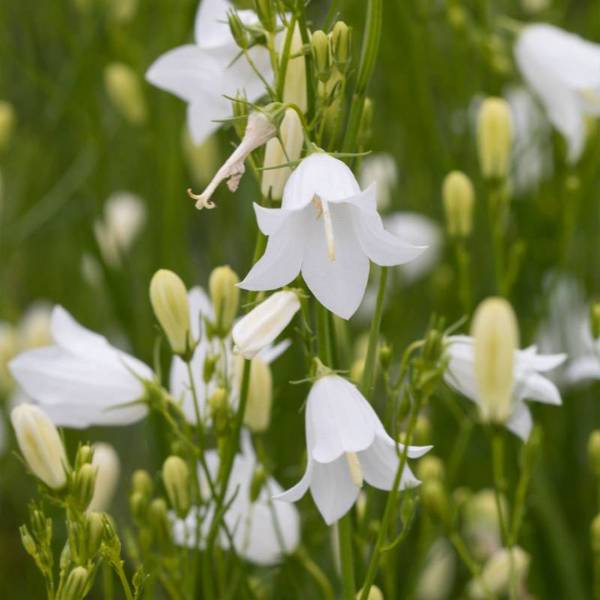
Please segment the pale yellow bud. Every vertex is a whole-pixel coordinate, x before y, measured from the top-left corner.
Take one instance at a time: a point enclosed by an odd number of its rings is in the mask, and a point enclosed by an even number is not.
[[[244,416],[244,423],[253,433],[261,433],[268,429],[270,422],[273,392],[272,391],[273,386],[271,369],[268,363],[257,355],[251,362],[249,386],[248,391],[247,404]],[[238,358],[243,361],[241,357]]]
[[[505,423],[512,413],[513,405],[514,358],[518,345],[519,334],[516,318],[511,305],[503,298],[488,298],[478,306],[473,319],[472,334],[474,341],[474,364],[476,385],[479,397],[479,406],[482,418],[485,422]]]
[[[474,189],[471,180],[463,173],[459,171],[452,171],[445,177],[442,188],[442,193],[447,226],[449,235],[455,237],[467,237],[471,234],[473,217],[474,193]]]
[[[318,80],[325,83],[329,78],[331,74],[331,60],[328,36],[322,30],[318,30],[312,33],[311,42],[315,68]]]
[[[215,333],[220,337],[226,337],[230,331],[239,307],[239,300],[240,292],[237,286],[239,282],[239,277],[228,265],[214,268],[209,279],[209,289],[215,315]]]
[[[246,359],[251,359],[264,348],[274,341],[277,336],[285,329],[301,306],[297,294],[292,291],[285,290],[274,293],[237,322],[232,331],[232,335],[236,350]]]
[[[593,340],[598,340],[600,337],[600,302],[596,302],[591,305],[590,311],[590,327]]]
[[[96,469],[96,481],[93,495],[88,508],[89,511],[106,511],[109,507],[116,491],[120,473],[120,462],[118,454],[110,444],[100,442],[93,445],[93,455],[92,464]]]
[[[15,110],[12,104],[8,101],[0,100],[0,151],[7,147],[12,137],[12,134],[15,126],[16,118]]]
[[[364,371],[365,362],[365,358],[358,358],[354,360],[351,366],[350,373],[350,378],[353,382],[357,384],[357,385],[361,383]]]
[[[489,97],[482,102],[478,115],[477,134],[480,167],[484,177],[494,179],[507,177],[512,141],[512,118],[509,104],[503,98]]]
[[[11,411],[11,420],[19,447],[24,458],[33,474],[51,488],[56,489],[62,488],[66,482],[66,472],[67,460],[63,444],[59,434],[55,426],[44,412],[37,406],[30,404],[20,404]]]
[[[303,43],[298,24],[295,25],[290,50],[290,56],[293,57],[288,62],[285,76],[283,92],[283,102],[286,104],[296,104],[304,114],[307,109],[307,91],[305,58],[303,53]]]
[[[369,589],[368,595],[367,596],[367,600],[384,600],[383,594],[379,587],[373,584]],[[363,590],[360,590],[355,597],[358,599],[362,598]]]
[[[497,598],[507,593],[512,579],[518,589],[526,577],[530,561],[529,555],[520,547],[514,546],[511,550],[503,548],[497,551],[488,561],[481,572],[480,579],[473,580],[469,586],[470,598],[483,600],[488,597],[490,592]]]
[[[429,455],[422,458],[417,465],[417,476],[421,481],[434,480],[444,480],[445,470],[444,465],[440,458],[432,455]]]
[[[304,140],[304,133],[302,123],[298,114],[294,109],[287,109],[279,129],[279,137],[270,139],[266,146],[261,188],[263,196],[275,200],[281,200],[285,184],[291,173],[291,169],[288,165],[276,169],[272,168],[281,165],[296,161],[300,158]]]
[[[71,571],[68,576],[61,595],[61,600],[83,600],[88,580],[89,575],[88,571],[84,567],[78,566]]]
[[[116,110],[126,119],[133,124],[137,125],[145,122],[147,115],[147,109],[141,86],[140,80],[138,76],[132,68],[125,64],[115,62],[106,66],[104,72],[104,78],[105,88],[111,102]]]
[[[600,513],[592,520],[590,528],[591,542],[592,548],[595,554],[600,554]]]
[[[138,6],[138,0],[105,0],[108,5],[109,16],[112,21],[122,24],[129,23],[135,17]]]
[[[184,460],[178,456],[171,456],[166,459],[163,465],[162,473],[164,485],[171,505],[179,517],[184,518],[190,509],[190,475],[188,467]]]
[[[185,285],[179,277],[173,272],[162,268],[154,274],[150,284],[150,298],[154,313],[168,339],[174,353],[184,355],[189,352],[193,344],[190,338],[190,315],[187,292]]]
[[[600,479],[600,430],[598,429],[592,431],[588,439],[588,458],[591,469],[595,476]]]

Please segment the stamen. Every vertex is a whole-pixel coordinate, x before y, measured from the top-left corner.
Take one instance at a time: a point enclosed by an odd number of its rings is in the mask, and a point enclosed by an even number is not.
[[[192,189],[188,187],[187,193],[190,198],[196,201],[196,207],[200,210],[204,208],[211,209],[215,207],[215,203],[209,199],[211,198],[206,197],[206,193],[201,194],[197,194],[193,193]]]
[[[348,465],[352,481],[358,488],[362,487],[364,479],[362,469],[358,458],[356,453],[352,452],[346,452],[345,455]]]
[[[328,202],[315,195],[312,201],[313,204],[318,210],[317,219],[323,216],[325,233],[327,244],[328,256],[331,262],[336,260],[335,242],[334,233]]]

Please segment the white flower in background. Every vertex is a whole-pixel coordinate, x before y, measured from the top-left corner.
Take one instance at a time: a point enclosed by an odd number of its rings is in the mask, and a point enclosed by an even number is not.
[[[445,600],[449,598],[454,584],[456,569],[456,557],[452,547],[446,538],[440,538],[433,543],[427,554],[424,567],[419,576],[415,596],[417,600]]]
[[[114,447],[107,443],[100,442],[93,444],[93,455],[92,464],[96,469],[96,476],[93,496],[87,508],[88,512],[98,511],[99,512],[105,512],[109,508],[116,491],[120,473],[120,462],[119,457]]]
[[[384,211],[392,207],[392,195],[398,183],[398,169],[394,158],[391,154],[383,153],[367,155],[362,161],[359,176],[360,188],[365,189],[371,185],[376,183],[378,187],[377,202],[377,210]]]
[[[153,376],[152,370],[139,360],[111,346],[105,338],[79,325],[67,311],[58,305],[52,312],[51,331],[54,345],[22,352],[10,364],[11,373],[27,395],[43,408],[55,424],[68,427],[83,428],[93,425],[126,425],[142,419],[147,413],[147,407],[140,403],[131,404],[143,395],[143,380],[151,380]]]
[[[235,96],[242,90],[249,101],[254,102],[265,93],[264,85],[243,56],[239,57],[240,51],[231,35],[226,14],[234,7],[228,0],[203,0],[198,9],[195,25],[195,44],[186,44],[167,52],[157,59],[146,73],[147,80],[154,85],[176,95],[188,103],[188,125],[194,142],[199,144],[220,127],[217,121],[228,118],[231,113],[231,103],[224,96]],[[251,58],[264,78],[271,82],[272,74],[268,52],[265,48],[257,46],[249,50]],[[251,10],[241,10],[236,12],[246,26],[258,24],[257,15]]]
[[[297,484],[274,499],[287,502],[296,502],[310,489],[314,500],[326,523],[330,525],[348,512],[357,499],[364,481],[379,489],[391,490],[400,461],[397,451],[397,444],[385,431],[381,422],[371,406],[354,385],[336,375],[327,375],[317,380],[313,385],[308,397],[306,409],[306,435],[308,462],[305,474]],[[419,482],[406,464],[402,474],[399,489],[417,486]],[[427,452],[432,446],[421,447],[409,446],[408,458],[418,458]],[[404,447],[398,444],[401,453]]]
[[[137,195],[127,192],[116,192],[109,197],[104,206],[103,217],[94,222],[94,232],[102,257],[107,264],[115,268],[121,265],[122,258],[130,249],[133,243],[139,235],[145,223],[146,213],[144,202]]]
[[[600,45],[588,41],[576,35],[547,24],[534,24],[524,28],[520,34],[514,50],[516,62],[526,82],[543,104],[549,119],[557,130],[565,137],[568,145],[568,158],[571,163],[577,161],[584,149],[586,132],[585,116],[600,116]]]
[[[224,517],[224,521],[233,538],[235,550],[244,559],[259,565],[267,566],[274,565],[281,561],[284,555],[292,553],[300,543],[300,523],[297,509],[293,506],[272,501],[272,496],[282,493],[282,487],[272,477],[266,477],[255,499],[251,495],[257,469],[261,468],[257,461],[248,436],[242,436],[242,452],[235,457],[225,499],[226,504],[233,499]],[[175,520],[173,532],[175,541],[180,546],[196,547],[197,543],[195,539],[197,508],[192,508],[185,520]],[[219,467],[219,459],[216,451],[212,450],[206,453],[206,460],[212,477],[216,477]],[[212,508],[202,521],[203,540],[212,521]],[[225,549],[229,548],[229,541],[225,532],[221,531],[218,538],[221,546]],[[203,471],[198,472],[204,487],[208,487]]]
[[[532,416],[524,400],[531,400],[559,406],[562,402],[559,390],[549,379],[542,374],[555,368],[566,360],[566,354],[538,354],[536,346],[532,346],[522,350],[516,350],[514,361],[514,373],[512,397],[512,413],[504,425],[522,440],[527,440],[532,427]],[[457,335],[447,337],[447,351],[449,362],[444,377],[447,384],[461,394],[480,405],[481,401],[477,389],[475,370],[474,340],[471,336]]]
[[[275,289],[287,285],[301,273],[309,289],[325,307],[339,316],[348,319],[357,309],[364,295],[369,273],[369,260],[383,266],[404,264],[416,258],[424,249],[397,238],[385,230],[376,207],[376,185],[362,192],[351,170],[342,162],[326,154],[318,153],[305,158],[291,175],[285,187],[281,209],[268,209],[254,204],[259,228],[269,237],[265,252],[240,284],[241,288],[258,291]]]
[[[45,413],[37,406],[30,404],[21,404],[13,409],[11,413],[11,420],[20,450],[32,473],[52,489],[61,489],[66,483],[66,469],[68,465],[63,443],[55,426]]]

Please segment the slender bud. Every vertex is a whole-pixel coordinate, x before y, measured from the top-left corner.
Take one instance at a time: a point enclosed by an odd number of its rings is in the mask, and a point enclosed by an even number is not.
[[[95,443],[94,447],[92,464],[97,470],[95,487],[93,496],[88,508],[89,511],[105,511],[109,508],[115,493],[119,479],[120,471],[120,462],[118,454],[111,445],[104,443]]]
[[[87,553],[90,558],[94,557],[100,548],[102,542],[104,531],[104,517],[102,513],[98,512],[89,512],[86,514],[85,529],[85,535],[87,542]]]
[[[153,530],[161,544],[168,544],[171,539],[171,527],[168,516],[167,504],[163,498],[155,498],[150,504],[148,511],[148,518]]]
[[[252,310],[234,325],[232,335],[236,350],[246,359],[251,359],[264,348],[274,341],[277,336],[285,329],[301,306],[297,295],[294,291],[283,290],[273,294]]]
[[[183,518],[187,515],[190,507],[190,475],[188,467],[184,460],[178,456],[170,456],[165,460],[162,470],[163,481],[171,505],[175,511],[178,517]]]
[[[508,593],[512,580],[519,589],[526,576],[530,561],[529,555],[519,546],[514,546],[511,550],[504,548],[499,549],[486,563],[479,578],[472,581],[469,586],[469,597],[475,600],[483,600],[489,597],[490,592],[496,598]]]
[[[91,464],[85,464],[75,474],[72,494],[78,506],[81,510],[85,510],[89,505],[94,494],[97,468]]]
[[[461,238],[467,237],[471,234],[473,217],[474,193],[474,189],[471,180],[463,173],[459,171],[453,171],[448,174],[444,180],[442,188],[442,192],[447,228],[450,236]]]
[[[276,29],[276,21],[275,2],[272,0],[255,0],[255,12],[256,12],[260,22],[266,31],[274,33]]]
[[[267,430],[270,423],[272,400],[272,389],[273,385],[271,369],[268,363],[258,356],[251,360],[250,376],[247,403],[244,418],[244,423],[253,433],[260,433]],[[238,373],[243,367],[243,360],[240,356],[240,363]]]
[[[383,594],[379,587],[375,585],[371,585],[367,596],[367,600],[384,600]],[[361,590],[357,593],[356,598],[358,599],[362,598],[363,590]]]
[[[430,479],[424,481],[421,487],[421,497],[424,507],[431,515],[442,523],[447,526],[451,520],[451,515],[449,501],[445,488],[439,479]]]
[[[504,423],[512,415],[513,403],[514,359],[518,344],[519,333],[516,318],[511,305],[503,298],[488,298],[478,306],[473,319],[472,332],[474,340],[474,364],[476,384],[480,400],[478,404],[483,420],[487,422]]]
[[[238,47],[242,49],[247,49],[249,45],[249,37],[244,25],[239,16],[235,10],[230,10],[227,15],[228,23],[231,34]]]
[[[512,139],[512,120],[510,108],[507,102],[503,98],[489,97],[483,101],[478,114],[477,135],[480,167],[484,177],[492,179],[500,179],[506,177],[508,170]]]
[[[331,73],[331,61],[328,36],[321,30],[318,30],[312,33],[311,42],[317,79],[322,82],[326,82],[329,78]]]
[[[26,525],[22,525],[19,529],[19,532],[21,539],[22,544],[26,552],[31,556],[35,558],[38,553],[37,545],[34,539],[30,533]]]
[[[295,104],[305,114],[307,107],[306,60],[304,54],[304,47],[299,27],[297,23],[294,28],[290,51],[290,58],[287,65],[283,90],[283,102],[286,104]]]
[[[593,340],[598,340],[600,337],[600,301],[592,304],[590,311],[590,316],[591,332]]]
[[[296,110],[288,108],[281,123],[279,131],[279,137],[271,139],[266,145],[262,176],[261,190],[264,197],[274,200],[281,200],[285,184],[291,173],[291,169],[288,165],[278,168],[274,167],[296,161],[300,158],[304,140],[304,132],[301,120]]]
[[[174,353],[182,356],[188,354],[193,344],[190,338],[190,312],[186,287],[183,282],[174,272],[164,269],[160,269],[154,275],[150,284],[150,298],[154,313],[168,339]]]
[[[424,415],[419,415],[416,422],[413,436],[414,444],[419,445],[426,445],[430,444],[432,440],[431,429],[431,423],[428,417]]]
[[[592,521],[590,529],[591,537],[591,544],[594,554],[600,555],[600,514],[598,514]]]
[[[91,463],[93,459],[94,451],[92,447],[88,444],[84,444],[78,447],[75,459],[74,469],[77,470],[85,464]]]
[[[66,471],[67,461],[62,441],[56,428],[44,412],[36,406],[31,404],[20,404],[11,411],[11,420],[20,450],[32,473],[52,489],[60,489],[66,484]]]
[[[209,411],[217,434],[222,434],[226,431],[229,418],[229,405],[227,392],[224,388],[219,387],[211,394],[208,400]]]
[[[209,279],[209,289],[215,315],[214,331],[219,337],[224,338],[229,334],[239,307],[239,299],[240,293],[237,285],[239,282],[239,276],[227,265],[213,269]]]
[[[341,73],[345,73],[350,64],[351,56],[351,29],[342,21],[337,21],[330,35],[331,53],[335,65]]]
[[[590,465],[590,467],[595,476],[600,479],[600,429],[592,431],[588,439],[588,458]]]
[[[125,64],[121,63],[111,63],[104,69],[104,81],[106,90],[110,100],[116,110],[126,119],[131,123],[135,125],[143,124],[146,120],[147,116],[147,109],[139,78],[132,68]]]
[[[84,567],[78,566],[71,571],[68,576],[61,595],[61,600],[82,600],[85,594],[89,575],[88,571]]]
[[[0,100],[0,151],[7,147],[12,137],[16,119],[15,112],[13,105],[9,101]]]
[[[132,479],[132,491],[139,493],[144,497],[148,498],[152,495],[153,491],[153,483],[151,478],[147,471],[140,469],[133,472]]]

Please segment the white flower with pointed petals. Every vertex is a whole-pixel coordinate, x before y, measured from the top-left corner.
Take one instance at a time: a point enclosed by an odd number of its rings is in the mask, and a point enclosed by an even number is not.
[[[387,266],[404,264],[416,258],[424,249],[399,239],[385,230],[376,207],[376,185],[361,192],[358,182],[349,168],[341,161],[323,153],[316,153],[304,159],[290,177],[285,187],[281,209],[268,209],[255,204],[258,225],[262,232],[269,237],[265,253],[239,285],[245,289],[258,291],[275,289],[289,284],[300,272],[311,291],[323,306],[343,318],[349,319],[357,309],[364,295],[369,273],[369,259],[378,265]]]
[[[576,162],[583,151],[585,140],[585,115],[600,116],[600,45],[588,41],[576,35],[547,24],[535,24],[524,28],[518,39],[514,51],[517,64],[525,80],[538,96],[544,106],[550,121],[567,140],[569,152],[568,157],[570,162]]]
[[[266,566],[274,565],[281,561],[284,555],[292,553],[300,543],[300,523],[297,509],[293,506],[275,502],[270,498],[282,492],[281,486],[272,477],[267,477],[255,500],[251,499],[251,488],[255,471],[259,466],[248,436],[242,436],[242,453],[237,454],[234,461],[226,495],[226,503],[231,502],[223,520],[233,538],[233,542],[236,552],[245,559],[256,564]],[[193,507],[185,520],[174,521],[173,533],[175,541],[178,545],[186,545],[193,548],[198,545],[195,538],[197,508]],[[219,459],[216,451],[212,450],[206,453],[206,460],[211,477],[216,477],[219,466]],[[201,545],[210,528],[213,512],[212,506],[204,516],[201,530],[202,536]],[[224,530],[219,535],[219,544],[224,548],[229,548],[229,540]],[[208,487],[203,471],[198,471],[203,487]]]
[[[139,403],[131,404],[143,395],[143,380],[152,380],[153,371],[141,361],[111,346],[105,338],[83,327],[62,307],[58,306],[53,309],[51,320],[51,332],[54,345],[27,351],[17,356],[10,364],[12,374],[27,395],[43,408],[55,424],[66,427],[83,428],[94,425],[126,425],[142,419],[147,413],[147,407]]]
[[[202,0],[197,13],[195,27],[195,44],[186,44],[167,52],[157,59],[146,73],[147,80],[154,85],[176,95],[188,103],[188,126],[195,144],[200,144],[221,125],[214,121],[228,118],[231,113],[231,103],[224,96],[234,96],[240,91],[244,91],[249,101],[255,101],[265,93],[264,85],[243,56],[239,57],[240,51],[231,35],[227,20],[227,14],[234,6],[226,0]],[[268,82],[273,78],[268,52],[265,48],[256,45],[249,53],[258,70]],[[245,26],[259,23],[256,14],[250,10],[241,10],[237,13]]]
[[[391,490],[400,461],[394,440],[386,433],[382,424],[371,406],[354,385],[336,375],[328,375],[318,379],[312,387],[308,397],[306,411],[306,434],[308,462],[305,474],[297,484],[282,494],[274,497],[277,501],[296,502],[310,489],[314,500],[325,521],[330,525],[348,512],[357,499],[364,480],[377,489]],[[401,477],[400,489],[416,486],[420,483],[406,464]],[[427,452],[432,446],[421,447],[409,446],[408,458],[418,458]],[[399,444],[400,452],[404,448]]]
[[[539,354],[535,345],[522,350],[517,349],[514,364],[513,405],[511,416],[504,425],[525,442],[528,438],[533,425],[531,413],[524,400],[531,400],[553,405],[562,405],[560,393],[555,384],[542,374],[556,368],[566,360],[566,354]],[[477,390],[474,361],[474,345],[472,336],[457,335],[447,337],[447,350],[449,361],[444,377],[447,384],[460,393],[476,403],[480,402]]]

